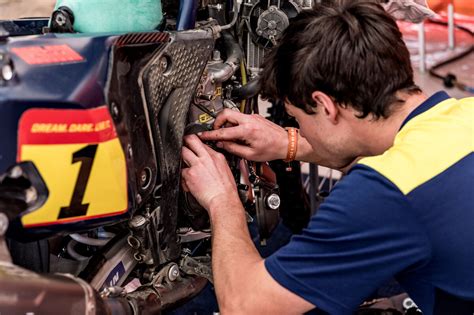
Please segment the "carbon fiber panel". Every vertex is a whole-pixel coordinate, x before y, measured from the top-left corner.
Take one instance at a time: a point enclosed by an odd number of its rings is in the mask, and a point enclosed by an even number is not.
[[[160,263],[176,258],[181,254],[176,234],[178,207],[178,200],[180,185],[181,153],[182,139],[187,120],[187,114],[199,80],[214,47],[214,40],[211,32],[201,30],[173,33],[171,43],[145,67],[141,77],[150,121],[152,126],[162,186],[161,191],[162,201],[161,205],[160,224],[163,228],[157,237],[160,248],[155,249],[159,252]]]

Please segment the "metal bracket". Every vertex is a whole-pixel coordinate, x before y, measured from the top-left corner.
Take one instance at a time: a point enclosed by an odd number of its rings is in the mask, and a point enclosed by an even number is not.
[[[213,283],[212,267],[211,262],[211,257],[207,256],[192,257],[188,256],[184,256],[180,262],[180,269],[184,272],[189,275],[195,275],[200,276],[209,280],[209,282]]]

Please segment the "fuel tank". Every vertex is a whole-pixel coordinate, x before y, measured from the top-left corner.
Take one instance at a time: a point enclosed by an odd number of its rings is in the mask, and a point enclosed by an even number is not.
[[[74,18],[73,25],[75,31],[82,33],[125,32],[138,32],[151,31],[157,28],[161,22],[163,16],[161,2],[160,0],[58,0],[55,6],[55,10],[66,6],[72,13]]]

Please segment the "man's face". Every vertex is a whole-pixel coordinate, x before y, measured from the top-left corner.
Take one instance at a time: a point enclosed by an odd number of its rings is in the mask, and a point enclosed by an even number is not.
[[[312,147],[316,155],[320,160],[318,164],[337,169],[344,167],[357,157],[357,149],[354,145],[354,136],[351,131],[350,124],[348,124],[342,119],[335,123],[325,114],[321,108],[317,109],[314,114],[308,114],[303,110],[288,103],[284,103],[288,114],[296,119],[299,125],[301,136],[305,137]]]

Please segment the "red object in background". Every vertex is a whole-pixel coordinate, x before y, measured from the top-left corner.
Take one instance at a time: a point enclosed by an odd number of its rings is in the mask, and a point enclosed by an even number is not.
[[[22,60],[31,65],[39,65],[59,63],[66,63],[83,61],[84,59],[82,56],[67,45],[48,45],[46,46],[34,46],[20,47],[12,48],[12,52],[22,59]]]
[[[461,14],[474,16],[474,5],[473,0],[428,0],[428,5],[433,11],[438,12],[445,11],[448,4],[452,2],[453,2],[455,10],[455,12]]]

